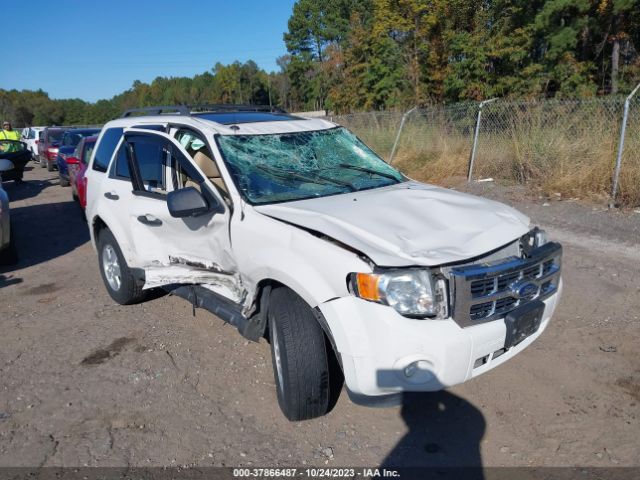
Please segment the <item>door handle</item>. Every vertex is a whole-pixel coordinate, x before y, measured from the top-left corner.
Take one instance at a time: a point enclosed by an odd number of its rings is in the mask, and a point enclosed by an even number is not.
[[[147,214],[146,215],[142,215],[137,217],[137,220],[141,223],[151,226],[158,226],[162,225],[162,221],[159,219],[151,215]]]
[[[107,192],[103,194],[107,199],[114,200],[118,200],[119,198],[119,196],[113,192]]]

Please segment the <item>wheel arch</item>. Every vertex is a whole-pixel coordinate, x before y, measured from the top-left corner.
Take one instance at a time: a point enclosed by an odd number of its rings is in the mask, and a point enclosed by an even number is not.
[[[324,316],[318,307],[310,305],[308,301],[293,288],[287,284],[273,278],[262,278],[256,285],[254,299],[252,303],[253,313],[250,317],[249,327],[252,338],[268,338],[268,314],[270,303],[271,292],[276,288],[286,288],[301,298],[309,307],[313,311],[315,319],[320,325],[335,356],[342,367],[340,358],[332,332]]]
[[[109,229],[106,223],[99,215],[95,215],[92,220],[90,230],[91,238],[94,249],[97,250],[97,243],[99,234],[101,230],[105,229]]]
[[[108,229],[116,240],[126,260],[130,267],[138,267],[137,263],[135,262],[135,258],[128,242],[126,233],[122,226],[117,221],[109,222],[109,213],[104,211],[98,211],[91,219],[90,235],[94,249],[97,253],[98,243],[98,237],[101,230]]]

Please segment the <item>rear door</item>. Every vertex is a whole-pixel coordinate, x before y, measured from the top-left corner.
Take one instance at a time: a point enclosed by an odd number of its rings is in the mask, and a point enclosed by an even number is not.
[[[244,294],[231,249],[229,230],[230,212],[217,192],[207,185],[203,173],[193,162],[181,145],[164,132],[136,129],[128,129],[114,166],[116,175],[121,178],[128,177],[131,183],[131,194],[127,203],[129,228],[131,243],[141,267],[145,269],[145,289],[170,284],[202,284],[236,302],[241,302]],[[199,190],[210,205],[219,205],[220,209],[196,217],[175,218],[170,215],[167,204],[167,197],[169,193],[188,184]]]

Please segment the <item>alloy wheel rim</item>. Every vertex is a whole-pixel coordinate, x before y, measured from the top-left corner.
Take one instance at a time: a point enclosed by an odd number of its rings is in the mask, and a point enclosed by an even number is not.
[[[109,244],[103,249],[102,258],[103,269],[108,283],[112,290],[117,291],[120,289],[122,283],[121,276],[121,271],[117,255],[113,247]]]

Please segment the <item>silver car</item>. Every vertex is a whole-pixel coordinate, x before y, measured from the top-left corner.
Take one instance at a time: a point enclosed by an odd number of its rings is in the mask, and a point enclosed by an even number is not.
[[[9,198],[7,193],[2,186],[1,176],[2,172],[2,164],[7,160],[0,160],[0,264],[14,263],[16,259],[16,254],[11,235]]]

